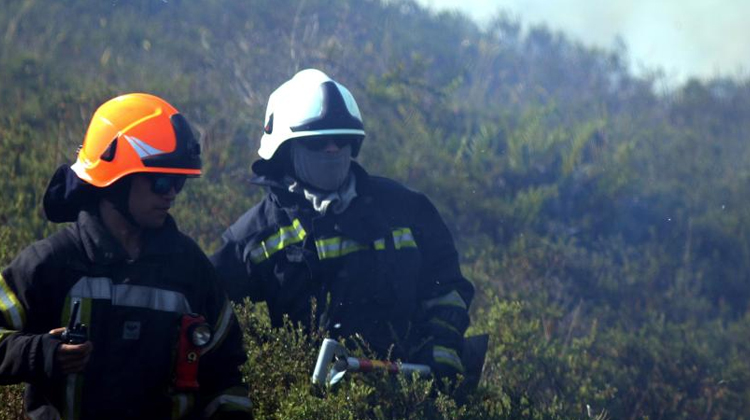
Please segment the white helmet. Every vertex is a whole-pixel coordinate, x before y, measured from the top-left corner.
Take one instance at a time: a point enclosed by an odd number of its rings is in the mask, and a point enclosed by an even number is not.
[[[347,88],[333,80],[324,73],[315,69],[307,69],[299,72],[291,79],[284,83],[270,95],[266,112],[264,131],[258,153],[264,160],[270,160],[281,145],[291,139],[305,137],[339,135],[355,137],[361,140],[365,135],[362,118],[355,99]],[[359,149],[359,142],[357,142],[352,154],[356,156]]]

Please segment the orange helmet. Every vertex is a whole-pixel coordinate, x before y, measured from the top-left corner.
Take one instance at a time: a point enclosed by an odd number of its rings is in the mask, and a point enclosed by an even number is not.
[[[76,161],[71,168],[81,180],[98,187],[107,187],[126,175],[145,172],[158,173],[181,174],[189,176],[199,176],[201,172],[200,147],[184,117],[171,105],[159,97],[141,93],[134,93],[120,96],[110,100],[99,107],[93,116]]]

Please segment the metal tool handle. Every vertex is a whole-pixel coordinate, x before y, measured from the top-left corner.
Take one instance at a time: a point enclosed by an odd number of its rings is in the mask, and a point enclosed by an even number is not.
[[[394,362],[368,359],[360,359],[352,357],[347,358],[346,370],[352,372],[361,372],[365,373],[379,370],[383,370],[392,373],[406,373],[417,372],[421,375],[428,375],[431,373],[431,369],[428,365],[420,364]]]
[[[322,384],[326,383],[329,368],[329,364],[333,361],[334,356],[335,356],[340,345],[337,341],[330,339],[324,339],[319,352],[312,378],[312,382],[318,384]]]

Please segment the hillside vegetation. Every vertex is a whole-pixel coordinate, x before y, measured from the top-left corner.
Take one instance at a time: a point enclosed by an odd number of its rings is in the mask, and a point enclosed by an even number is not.
[[[203,142],[205,175],[181,193],[174,214],[180,226],[209,252],[217,248],[220,232],[263,194],[248,182],[262,129],[265,101],[272,90],[299,70],[315,66],[352,89],[364,116],[367,134],[360,160],[370,172],[391,177],[428,194],[452,228],[465,272],[477,287],[470,334],[490,333],[490,348],[480,389],[470,395],[434,390],[430,381],[351,375],[330,391],[308,384],[321,336],[307,336],[301,326],[271,329],[262,307],[239,306],[250,359],[245,369],[258,419],[576,419],[750,419],[750,131],[750,80],[690,81],[668,93],[657,92],[659,77],[635,77],[628,69],[625,46],[612,50],[590,49],[544,27],[529,27],[502,14],[484,29],[460,15],[430,13],[409,0],[203,0],[143,0],[81,1],[3,0],[0,4],[0,229],[0,263],[6,264],[26,245],[60,228],[43,219],[39,203],[48,179],[58,164],[72,161],[95,107],[119,93],[145,91],[165,97],[186,115]],[[0,387],[0,420],[21,419],[20,386]]]

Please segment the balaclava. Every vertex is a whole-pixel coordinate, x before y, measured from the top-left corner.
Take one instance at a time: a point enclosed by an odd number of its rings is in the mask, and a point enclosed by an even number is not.
[[[351,145],[348,145],[333,153],[322,150],[318,151],[309,150],[298,142],[294,142],[291,146],[292,162],[296,178],[306,184],[323,191],[334,191],[338,189],[347,178],[351,164]]]

